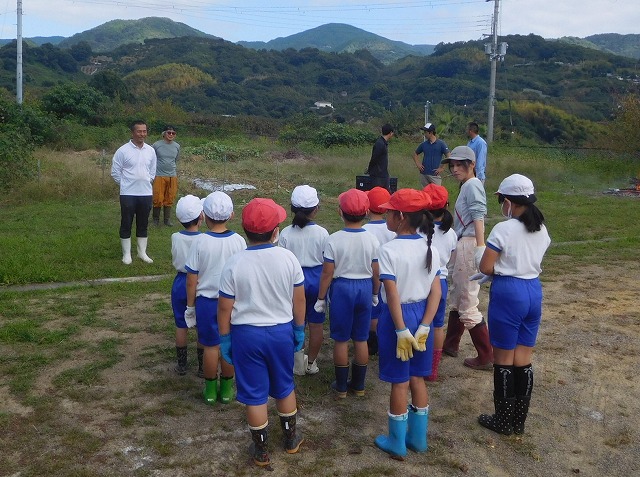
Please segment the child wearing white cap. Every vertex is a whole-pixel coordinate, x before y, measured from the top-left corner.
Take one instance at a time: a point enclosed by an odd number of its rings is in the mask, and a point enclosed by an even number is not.
[[[172,285],[171,294],[171,301],[176,327],[176,347],[177,363],[174,369],[178,375],[185,375],[187,371],[187,324],[185,320],[185,314],[187,303],[187,293],[186,288],[187,274],[185,266],[193,240],[200,234],[198,230],[203,218],[202,212],[203,208],[199,198],[192,195],[186,195],[179,200],[176,207],[176,216],[185,229],[172,234],[171,241],[172,263],[177,272]],[[202,347],[198,344],[198,375],[202,374]]]
[[[325,320],[325,313],[314,311],[314,305],[318,297],[320,277],[323,265],[323,254],[324,246],[329,235],[328,231],[313,221],[318,211],[319,199],[316,189],[308,185],[301,185],[294,188],[291,197],[291,211],[295,214],[291,225],[286,227],[280,232],[278,244],[294,253],[303,269],[306,304],[305,320],[309,327],[309,336],[308,355],[304,355],[304,348],[298,352],[294,358],[294,374],[299,375],[319,373],[317,358],[323,342],[323,324]]]
[[[542,259],[551,241],[544,223],[544,216],[534,204],[536,198],[532,181],[521,174],[514,174],[503,180],[496,193],[503,213],[507,220],[496,224],[489,235],[486,248],[479,265],[480,273],[471,278],[486,281],[489,276],[492,281],[488,308],[490,341],[493,347],[494,361],[494,401],[495,411],[493,415],[482,414],[478,418],[479,424],[498,433],[507,435],[524,433],[524,425],[528,412],[533,384],[533,372],[531,360],[541,319],[542,303],[542,290],[539,278]]]
[[[232,365],[221,359],[220,391],[218,396],[218,360],[220,340],[217,322],[217,312],[221,271],[227,259],[234,254],[246,248],[246,241],[241,235],[227,229],[227,223],[233,216],[233,204],[231,199],[225,192],[215,191],[207,196],[203,204],[203,209],[208,231],[198,236],[192,245],[186,264],[187,276],[187,309],[185,316],[188,326],[197,326],[199,342],[204,348],[203,366],[205,382],[203,393],[206,404],[213,405],[219,400],[223,403],[230,403],[233,398],[233,382],[234,370]]]

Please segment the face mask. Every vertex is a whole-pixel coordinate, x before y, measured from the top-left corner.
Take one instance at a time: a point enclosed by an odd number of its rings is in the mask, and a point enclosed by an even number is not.
[[[512,206],[511,202],[505,199],[505,203],[508,202],[508,210],[506,214],[504,212],[504,202],[501,209],[503,217],[507,218],[508,219],[512,218]]]

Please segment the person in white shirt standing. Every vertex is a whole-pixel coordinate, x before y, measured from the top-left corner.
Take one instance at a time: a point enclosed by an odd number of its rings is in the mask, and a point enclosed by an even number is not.
[[[551,240],[544,224],[544,216],[535,205],[536,198],[532,181],[521,174],[513,174],[503,180],[496,193],[503,214],[508,220],[496,224],[489,235],[486,248],[479,265],[480,273],[472,277],[481,281],[492,279],[488,309],[489,329],[495,362],[494,367],[494,403],[495,411],[493,415],[482,414],[477,418],[481,425],[500,434],[523,434],[533,386],[533,371],[531,360],[541,320],[543,295],[539,275],[542,271],[541,262]]]
[[[148,131],[145,121],[137,120],[131,126],[131,140],[119,148],[113,156],[111,175],[120,188],[121,225],[119,231],[123,256],[121,261],[127,265],[132,264],[131,249],[131,235],[134,216],[136,220],[137,253],[139,258],[148,264],[154,261],[146,254],[148,235],[148,220],[152,205],[152,184],[155,177],[157,159],[155,151],[151,146],[145,143]]]

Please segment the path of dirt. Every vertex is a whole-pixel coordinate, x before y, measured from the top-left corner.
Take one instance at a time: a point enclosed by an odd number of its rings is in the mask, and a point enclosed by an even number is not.
[[[78,402],[68,396],[59,396],[61,413],[57,420],[81,427],[104,442],[93,458],[83,464],[97,475],[208,476],[251,475],[290,476],[295,475],[334,476],[351,475],[442,476],[457,475],[480,476],[629,476],[640,475],[640,382],[636,377],[640,356],[640,263],[571,269],[544,281],[544,318],[534,359],[535,387],[525,435],[502,437],[477,425],[476,415],[491,410],[492,377],[490,372],[473,371],[462,366],[462,359],[474,351],[467,333],[463,339],[461,358],[443,358],[440,381],[429,385],[430,398],[429,451],[424,454],[410,453],[403,462],[392,460],[373,446],[373,437],[386,430],[388,387],[377,379],[377,361],[371,361],[366,397],[334,401],[328,387],[332,379],[331,344],[327,339],[322,355],[321,374],[297,378],[300,404],[299,425],[307,437],[298,455],[288,455],[280,450],[278,418],[271,404],[272,467],[262,471],[251,464],[247,451],[249,437],[241,404],[206,407],[200,397],[201,381],[192,373],[182,378],[173,375],[171,353],[172,335],[150,331],[147,323],[164,318],[152,312],[154,303],[169,296],[148,295],[134,306],[102,311],[105,318],[128,315],[138,330],[121,335],[123,360],[103,373],[104,383],[92,390],[97,399]],[[56,396],[50,380],[76,362],[69,360],[48,369],[37,381],[36,393]],[[0,397],[9,413],[28,416],[30,408],[13,400],[6,389],[0,386]],[[483,288],[482,303],[486,306],[487,290]],[[85,340],[102,338],[87,335]]]

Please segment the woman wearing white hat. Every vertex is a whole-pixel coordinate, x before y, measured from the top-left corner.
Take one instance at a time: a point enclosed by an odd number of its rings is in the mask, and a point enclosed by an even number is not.
[[[536,198],[532,181],[521,174],[514,174],[503,180],[496,193],[504,216],[508,219],[495,225],[487,240],[487,246],[479,265],[481,273],[473,278],[483,280],[492,277],[488,310],[490,334],[494,357],[494,395],[495,415],[482,414],[477,418],[481,425],[501,434],[523,433],[533,386],[533,372],[531,360],[541,319],[542,290],[539,278],[541,262],[550,242],[543,215],[534,204]]]

